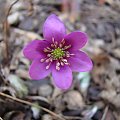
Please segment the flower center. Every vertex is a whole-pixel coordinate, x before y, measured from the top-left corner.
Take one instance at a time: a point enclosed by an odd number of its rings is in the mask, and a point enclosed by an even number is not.
[[[52,53],[51,53],[54,59],[59,59],[65,55],[65,50],[64,52],[61,48],[57,48],[53,50]]]
[[[66,65],[70,65],[68,62],[67,58],[68,58],[73,55],[75,54],[71,54],[69,51],[69,47],[70,49],[71,45],[67,45],[66,47],[65,43],[65,40],[63,39],[59,44],[58,42],[54,40],[54,39],[53,37],[52,42],[49,47],[44,48],[44,50],[43,50],[46,55],[46,58],[43,58],[39,61],[48,63],[48,66],[47,64],[46,69],[49,69],[53,61],[56,62],[56,70],[60,70],[60,67]]]

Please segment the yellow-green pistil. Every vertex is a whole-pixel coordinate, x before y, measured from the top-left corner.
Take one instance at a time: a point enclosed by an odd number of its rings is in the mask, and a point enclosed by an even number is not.
[[[65,53],[61,48],[57,48],[53,50],[52,53],[51,53],[54,59],[58,59],[64,56],[65,54]]]

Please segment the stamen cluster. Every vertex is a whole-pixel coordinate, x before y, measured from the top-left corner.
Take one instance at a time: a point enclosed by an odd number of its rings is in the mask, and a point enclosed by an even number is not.
[[[44,48],[44,54],[45,52],[47,57],[42,59],[41,58],[41,62],[45,62],[49,64],[46,66],[46,69],[49,69],[52,62],[55,61],[56,63],[56,70],[60,70],[60,66],[69,65],[70,65],[67,60],[66,58],[70,57],[71,55],[75,55],[73,54],[69,54],[71,53],[67,50],[71,47],[71,45],[67,45],[66,47],[65,42],[64,38],[59,44],[57,41],[56,42],[54,38],[52,38],[52,44],[51,42],[50,47],[48,47]]]

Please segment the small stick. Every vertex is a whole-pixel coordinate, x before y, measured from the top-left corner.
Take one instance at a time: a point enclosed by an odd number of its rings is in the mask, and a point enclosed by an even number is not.
[[[5,20],[4,24],[3,22],[4,28],[4,36],[5,48],[6,52],[5,50],[5,64],[6,62],[8,66],[9,56],[9,50],[8,37],[8,22]]]
[[[29,4],[30,4],[28,8],[29,13],[28,14],[30,17],[32,15],[34,10],[33,1],[31,0],[29,0]]]
[[[11,96],[4,93],[0,92],[0,95],[8,98],[13,100],[27,105],[36,107],[43,110],[44,111],[56,117],[57,118],[59,118],[61,120],[65,120],[65,119],[61,117],[57,114],[49,110],[48,109],[41,106],[39,106],[30,102],[17,98]]]
[[[68,120],[75,120],[73,119],[78,120],[83,120],[83,118],[82,117],[72,116],[64,116],[64,118],[66,118]]]
[[[5,20],[3,24],[4,28],[4,36],[5,48],[6,50],[5,57],[7,65],[8,65],[9,59],[9,41],[8,43],[9,31],[8,20],[7,20],[10,12],[12,8],[19,0],[16,0],[16,1],[12,3],[8,9],[7,13],[6,14]]]

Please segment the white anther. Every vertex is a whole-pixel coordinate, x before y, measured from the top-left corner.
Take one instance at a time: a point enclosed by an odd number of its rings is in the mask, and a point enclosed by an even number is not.
[[[50,65],[46,66],[46,69],[49,69],[50,66],[48,66]]]
[[[56,66],[56,70],[60,70],[60,67],[58,66]]]
[[[70,54],[67,54],[66,57],[70,57]]]
[[[58,45],[58,42],[56,41],[55,40],[55,44]]]
[[[54,47],[54,44],[51,44],[51,47]]]
[[[70,54],[72,56],[76,54]]]
[[[39,60],[42,62],[43,62],[46,60],[44,59]]]
[[[48,63],[50,61],[49,57],[46,61]]]
[[[47,57],[51,57],[51,54],[47,54]]]
[[[54,44],[54,40],[55,41],[53,37],[52,36],[52,41]]]
[[[50,62],[46,67],[46,69],[49,69],[52,62]]]
[[[69,65],[68,61],[66,64],[65,62],[65,65]]]
[[[67,51],[66,52],[66,57],[69,57],[74,55],[76,54],[72,54]]]
[[[52,50],[48,47],[47,48],[48,50]]]
[[[50,58],[50,62],[54,61],[52,60],[54,59]]]
[[[63,50],[64,49],[65,50],[71,47],[71,45],[67,45],[69,46],[64,46]]]
[[[62,48],[62,44],[60,42],[59,47]]]
[[[57,61],[56,66],[60,66],[60,63],[58,62]]]
[[[50,48],[48,49],[49,48],[44,48],[44,52],[52,52],[52,50]]]
[[[48,52],[49,51],[45,48],[44,47],[44,52]]]
[[[64,59],[61,61],[66,62],[67,62],[67,59]]]
[[[57,62],[56,65],[56,70],[60,70],[60,62]]]
[[[62,38],[61,44],[64,45],[65,44],[65,40],[63,39]]]
[[[63,66],[64,66],[64,63],[63,62],[59,63]]]

